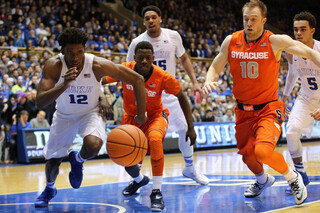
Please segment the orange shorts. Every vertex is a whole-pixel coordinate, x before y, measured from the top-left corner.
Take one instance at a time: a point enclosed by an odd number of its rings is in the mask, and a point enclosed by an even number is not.
[[[268,103],[262,110],[248,111],[241,110],[237,107],[235,108],[236,122],[235,130],[236,130],[235,136],[237,141],[237,146],[239,150],[239,154],[243,155],[254,154],[254,148],[257,143],[262,142],[269,142],[275,147],[281,133],[281,124],[283,120],[283,102],[279,100]]]
[[[122,121],[122,125],[126,124],[130,124],[136,126],[142,130],[146,136],[147,138],[149,147],[148,148],[148,153],[150,153],[149,132],[153,130],[159,131],[163,136],[162,141],[159,141],[159,143],[163,143],[164,137],[165,137],[168,126],[168,122],[167,117],[169,115],[169,111],[166,109],[164,109],[163,112],[153,114],[150,118],[149,116],[147,120],[145,123],[141,124],[137,123],[132,116],[131,116],[127,114],[124,115]]]

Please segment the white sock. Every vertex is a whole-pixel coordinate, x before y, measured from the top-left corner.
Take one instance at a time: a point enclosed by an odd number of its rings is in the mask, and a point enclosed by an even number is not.
[[[268,175],[263,171],[262,173],[255,175],[258,183],[261,184],[262,184],[266,183]]]
[[[133,178],[136,183],[139,183],[143,180],[144,176],[144,174],[143,176],[140,172],[138,177]]]
[[[297,173],[295,172],[290,168],[289,168],[287,172],[283,174],[286,180],[288,181],[292,179],[297,177]]]
[[[82,163],[86,160],[84,159],[80,156],[80,153],[77,153],[75,157],[76,161],[80,163]]]
[[[301,173],[306,173],[306,171],[304,167],[302,162],[300,163],[294,163],[295,170]]]
[[[153,176],[152,181],[153,179],[153,189],[160,189],[161,192],[162,180],[162,176]]]
[[[184,157],[185,165],[187,167],[193,166],[193,156],[189,156],[191,157]]]
[[[54,189],[56,188],[55,184],[55,180],[54,182],[48,182],[47,180],[46,187]]]

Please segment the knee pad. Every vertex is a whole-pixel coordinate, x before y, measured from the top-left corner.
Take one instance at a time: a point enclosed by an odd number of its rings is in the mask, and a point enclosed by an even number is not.
[[[148,137],[149,144],[150,154],[151,159],[156,161],[159,160],[164,157],[163,148],[163,137],[164,137],[160,132],[156,130],[153,130],[149,132]]]

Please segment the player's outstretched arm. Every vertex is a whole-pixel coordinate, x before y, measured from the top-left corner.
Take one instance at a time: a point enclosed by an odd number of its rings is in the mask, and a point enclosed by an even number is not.
[[[186,133],[186,140],[185,138],[186,142],[189,136],[191,142],[190,145],[191,146],[195,144],[197,135],[196,134],[194,128],[190,106],[186,95],[184,94],[182,90],[180,90],[180,92],[175,96],[178,98],[180,106],[182,109],[187,122],[188,128],[187,132]]]
[[[301,42],[294,40],[290,37],[286,35],[274,35],[270,36],[270,41],[272,45],[273,49],[278,60],[280,60],[279,54],[280,56],[282,51],[283,50],[293,55],[296,55],[302,57],[307,58],[313,61],[316,65],[320,67],[320,54],[319,52],[312,49]]]
[[[74,68],[70,68],[66,73],[64,76],[64,82],[56,86],[55,87],[56,82],[58,82],[60,75],[62,67],[62,64],[58,56],[56,56],[49,59],[44,66],[43,75],[37,87],[37,92],[36,103],[37,107],[41,109],[42,108],[52,103],[69,87],[70,87],[72,81],[76,79],[77,73],[78,71]]]
[[[220,73],[223,69],[227,63],[228,59],[228,49],[231,39],[231,35],[230,35],[226,37],[222,44],[220,53],[216,56],[211,64],[207,73],[206,80],[202,89],[202,90],[204,94],[208,94],[212,92],[212,90],[218,89],[217,88],[219,84],[218,83]]]
[[[146,111],[146,95],[143,76],[132,70],[124,66],[119,64],[115,64],[109,60],[99,57],[94,57],[93,65],[93,69],[97,78],[100,80],[102,78],[106,78],[103,76],[109,76],[120,81],[131,84],[133,85],[135,96],[137,103],[137,115],[134,119],[139,123],[143,123],[147,120]]]

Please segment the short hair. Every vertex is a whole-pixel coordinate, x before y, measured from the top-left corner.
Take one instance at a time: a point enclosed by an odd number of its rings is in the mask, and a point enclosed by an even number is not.
[[[157,13],[160,18],[161,16],[161,10],[157,7],[153,5],[152,5],[145,7],[142,11],[142,17],[144,17],[145,13],[149,11],[153,11]]]
[[[88,35],[82,30],[80,28],[70,27],[71,28],[67,28],[58,36],[58,40],[59,44],[63,49],[67,44],[81,44],[84,46],[85,46],[87,41],[88,41]]]
[[[151,43],[146,41],[141,41],[143,42],[139,42],[136,46],[135,49],[134,53],[135,51],[135,55],[139,49],[150,49],[152,51],[152,55],[154,52],[153,47]]]
[[[263,17],[267,17],[267,8],[266,6],[262,1],[258,0],[250,0],[250,2],[245,3],[242,9],[242,13],[244,12],[245,8],[253,9],[254,7],[258,7],[260,10]]]
[[[29,115],[29,112],[26,110],[21,110],[20,113],[20,115]]]
[[[293,21],[296,21],[305,20],[309,22],[310,28],[316,28],[316,19],[314,15],[313,15],[309,12],[304,11],[302,12],[301,12],[295,15]]]

